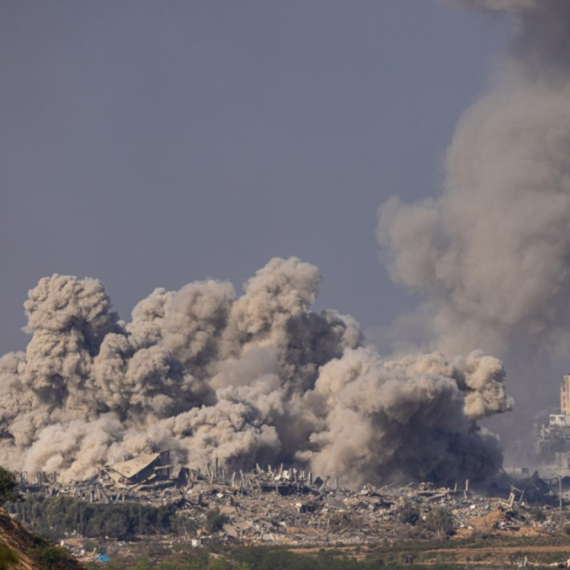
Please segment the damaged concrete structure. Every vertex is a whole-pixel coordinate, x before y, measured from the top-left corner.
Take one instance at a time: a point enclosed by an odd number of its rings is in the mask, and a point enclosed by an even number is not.
[[[149,485],[161,482],[173,482],[178,480],[187,478],[188,469],[177,466],[171,463],[169,450],[157,453],[141,455],[126,461],[112,464],[105,467],[101,470],[99,477],[104,481],[112,482],[122,486]]]
[[[495,529],[507,531],[536,526],[531,509],[539,504],[546,518],[539,524],[546,528],[559,523],[560,502],[570,505],[569,497],[558,494],[559,481],[542,481],[536,473],[523,479],[515,479],[504,473],[484,488],[476,488],[467,480],[458,481],[453,487],[436,488],[432,483],[413,483],[399,487],[390,485],[379,488],[367,485],[357,490],[343,488],[336,478],[321,479],[310,472],[279,466],[257,467],[251,471],[227,472],[214,461],[197,470],[174,468],[167,452],[144,455],[107,466],[92,480],[72,483],[58,483],[53,476],[41,477],[41,483],[21,484],[23,493],[40,493],[46,496],[67,495],[96,503],[136,502],[158,506],[172,503],[179,512],[194,522],[194,531],[178,539],[237,544],[329,544],[333,543],[360,544],[379,539],[395,539],[411,528],[402,513],[413,510],[418,525],[436,509],[446,509],[457,533],[471,531],[490,517]],[[216,511],[225,517],[224,528],[209,536],[205,530],[208,513]]]
[[[116,483],[123,485],[133,485],[161,479],[167,479],[173,466],[170,463],[170,453],[167,451],[151,454],[145,454],[126,461],[106,466],[101,472],[102,475],[107,477]]]

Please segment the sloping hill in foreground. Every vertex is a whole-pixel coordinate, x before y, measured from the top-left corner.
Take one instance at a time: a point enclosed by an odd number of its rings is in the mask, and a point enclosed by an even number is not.
[[[70,554],[62,548],[52,545],[48,541],[34,536],[20,523],[12,519],[5,510],[0,508],[0,544],[7,546],[15,553],[19,561],[14,568],[18,570],[83,570],[83,566]]]

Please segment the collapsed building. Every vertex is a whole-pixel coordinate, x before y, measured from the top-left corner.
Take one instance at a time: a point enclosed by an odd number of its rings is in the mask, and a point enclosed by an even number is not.
[[[181,467],[173,465],[170,460],[170,451],[164,451],[159,453],[149,454],[144,454],[129,460],[112,464],[105,467],[100,471],[100,476],[103,480],[106,479],[120,485],[129,486],[144,484],[150,484],[171,481],[177,481],[187,475],[188,470]]]
[[[497,532],[515,532],[539,525],[532,517],[533,508],[539,507],[546,513],[539,526],[546,531],[560,525],[557,516],[559,504],[570,505],[569,496],[556,494],[557,482],[541,480],[537,474],[521,479],[514,479],[504,473],[482,486],[466,480],[458,481],[451,487],[438,487],[428,482],[403,486],[386,485],[378,488],[368,484],[353,490],[343,487],[335,476],[323,478],[306,471],[270,465],[265,469],[258,465],[251,471],[227,471],[215,461],[198,470],[184,470],[185,477],[175,477],[169,466],[169,453],[156,453],[107,466],[89,481],[70,483],[57,482],[51,474],[40,477],[40,483],[22,483],[21,490],[25,493],[38,493],[48,496],[66,495],[108,505],[129,501],[158,506],[171,504],[194,522],[193,531],[187,531],[178,539],[191,540],[196,546],[218,541],[225,544],[335,544],[341,542],[348,544],[362,544],[381,539],[399,539],[406,528],[420,523],[435,509],[444,509],[451,515],[455,532],[471,532],[482,524]],[[223,515],[224,525],[212,534],[205,530],[208,513],[213,510]],[[12,515],[22,519],[23,505],[14,504]]]

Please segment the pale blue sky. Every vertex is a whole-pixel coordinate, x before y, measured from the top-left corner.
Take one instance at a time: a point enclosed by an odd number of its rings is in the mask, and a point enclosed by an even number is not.
[[[354,315],[365,328],[384,325],[416,301],[391,283],[379,261],[375,239],[376,207],[393,193],[409,200],[437,193],[441,181],[443,156],[459,115],[484,88],[492,60],[509,35],[503,20],[443,7],[434,0],[285,0],[272,2],[240,0],[3,0],[0,4],[0,252],[2,271],[0,303],[0,353],[25,347],[23,300],[40,277],[54,273],[97,277],[104,281],[115,307],[125,319],[136,302],[159,285],[172,289],[205,277],[228,278],[238,286],[273,256],[298,256],[319,266],[324,278],[318,305]]]

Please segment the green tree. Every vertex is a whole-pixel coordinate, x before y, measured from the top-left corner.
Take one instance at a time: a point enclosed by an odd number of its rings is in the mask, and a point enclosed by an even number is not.
[[[16,474],[0,466],[0,506],[7,502],[14,502],[21,499],[21,495],[16,491],[17,487]]]

